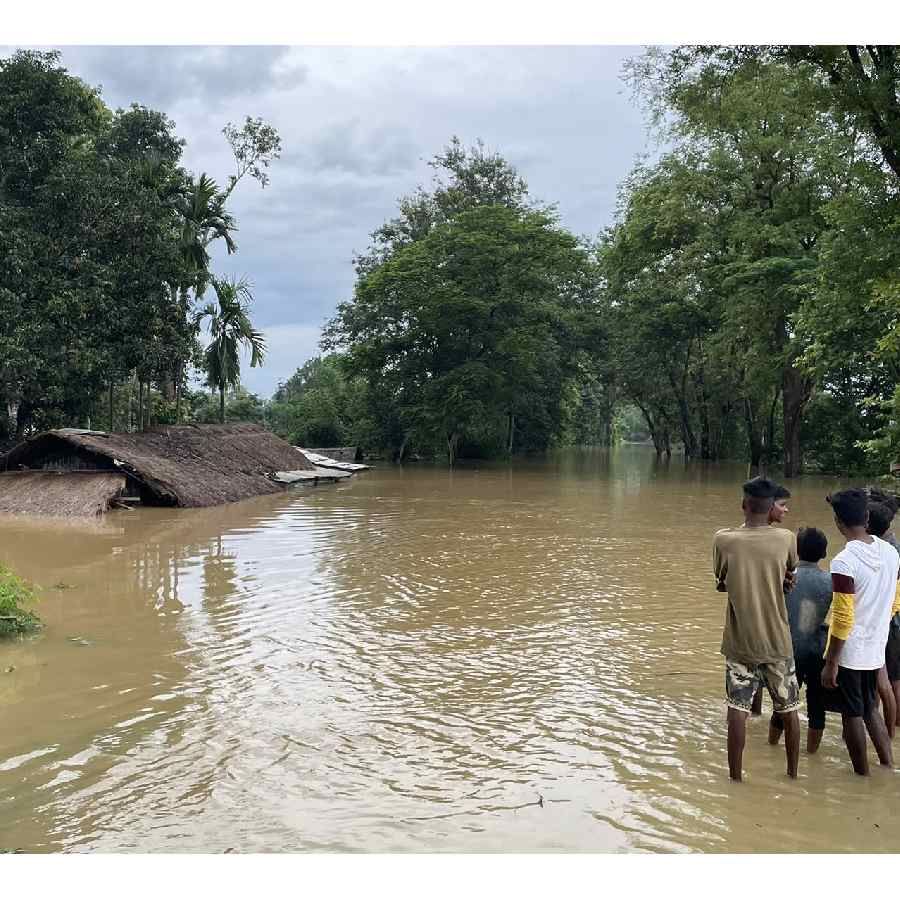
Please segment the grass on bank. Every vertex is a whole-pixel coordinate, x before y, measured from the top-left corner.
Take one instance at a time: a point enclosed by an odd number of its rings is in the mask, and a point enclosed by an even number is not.
[[[2,564],[0,564],[0,638],[31,633],[41,628],[41,622],[37,615],[23,606],[36,601],[35,592],[23,581]]]

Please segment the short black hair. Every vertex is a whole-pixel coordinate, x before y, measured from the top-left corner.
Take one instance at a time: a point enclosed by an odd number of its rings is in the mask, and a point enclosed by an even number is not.
[[[799,558],[804,561],[817,563],[826,556],[827,548],[827,537],[819,528],[803,526],[799,529],[797,537],[797,545]]]
[[[743,485],[743,493],[752,512],[756,514],[761,514],[769,511],[772,507],[778,486],[769,479],[760,476],[747,481]]]
[[[888,531],[894,518],[895,512],[886,502],[870,502],[868,508],[869,516],[869,520],[867,528],[868,533],[881,538]]]
[[[900,507],[900,503],[895,495],[890,494],[880,488],[871,485],[868,489],[869,500],[873,503],[884,503],[891,511],[892,515],[896,515]]]
[[[830,495],[828,500],[838,520],[848,527],[864,526],[867,520],[868,506],[868,496],[865,490],[857,488],[843,490]]]
[[[775,492],[773,496],[775,500],[787,499],[791,497],[791,492],[785,486],[781,485],[775,485]]]

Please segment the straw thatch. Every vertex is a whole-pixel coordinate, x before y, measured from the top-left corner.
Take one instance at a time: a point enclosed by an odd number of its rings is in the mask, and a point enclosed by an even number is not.
[[[114,499],[122,493],[126,485],[126,475],[115,471],[74,472],[15,471],[0,473],[0,513],[42,516],[67,517],[87,517],[98,516],[107,510]]]
[[[63,429],[42,434],[14,448],[0,460],[0,469],[93,469],[120,471],[128,476],[129,490],[138,489],[145,503],[189,507],[206,507],[285,490],[270,477],[277,471],[315,471],[315,467],[295,448],[255,423],[254,424],[164,426],[140,433],[107,433]]]

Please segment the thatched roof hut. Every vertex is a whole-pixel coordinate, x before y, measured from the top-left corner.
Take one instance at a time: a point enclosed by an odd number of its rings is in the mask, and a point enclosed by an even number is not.
[[[111,471],[84,472],[80,471],[64,472],[21,470],[0,473],[0,513],[61,517],[90,517],[97,516],[108,510],[118,496],[122,495],[126,487],[127,479],[123,473]]]
[[[206,507],[284,490],[286,485],[275,480],[276,473],[298,473],[298,477],[316,480],[319,474],[313,464],[296,448],[256,424],[161,426],[142,433],[112,433],[67,429],[46,432],[20,444],[0,458],[0,471],[10,471],[8,478],[21,478],[22,469],[70,473],[116,473],[125,477],[127,493],[137,495],[145,504],[190,507]],[[35,489],[50,482],[31,482]],[[30,508],[19,508],[20,513],[36,511]],[[25,496],[24,486],[18,493]]]

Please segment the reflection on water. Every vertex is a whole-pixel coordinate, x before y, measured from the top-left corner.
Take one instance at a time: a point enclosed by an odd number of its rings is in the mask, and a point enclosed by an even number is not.
[[[42,850],[238,851],[349,850],[899,850],[900,839],[889,815],[897,789],[891,772],[860,780],[849,771],[836,722],[830,720],[820,756],[803,759],[796,784],[783,777],[783,751],[765,742],[765,719],[750,723],[744,785],[727,782],[720,640],[724,608],[710,577],[711,531],[739,519],[740,467],[661,465],[640,448],[573,453],[537,462],[446,469],[385,467],[338,486],[205,510],[146,510],[118,513],[91,530],[2,521],[0,558],[44,588],[40,611],[48,626],[39,638],[0,647],[0,846]],[[797,485],[790,525],[819,524],[839,548],[823,496],[834,484],[810,478]]]

